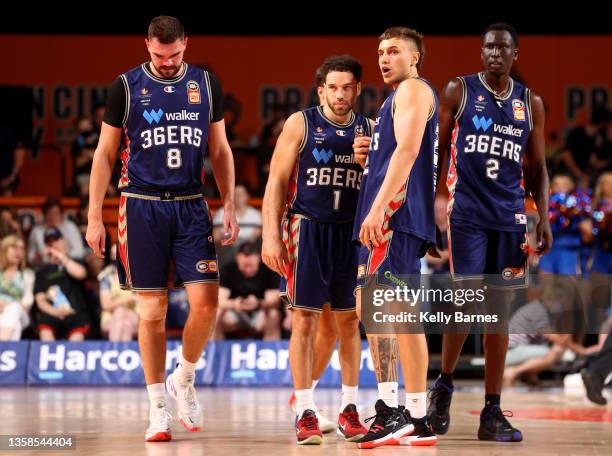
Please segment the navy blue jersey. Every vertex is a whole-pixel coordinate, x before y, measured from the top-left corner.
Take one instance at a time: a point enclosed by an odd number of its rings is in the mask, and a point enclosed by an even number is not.
[[[182,70],[175,79],[162,79],[155,76],[144,64],[121,75],[126,89],[127,107],[123,124],[123,142],[121,150],[122,170],[118,188],[131,188],[151,190],[190,190],[199,191],[203,178],[203,161],[208,141],[209,126],[211,118],[211,100],[210,77],[207,72],[184,63]]]
[[[507,96],[497,97],[486,82],[482,73],[457,78],[463,87],[462,101],[456,116],[451,142],[451,151],[447,184],[450,196],[449,213],[451,220],[467,221],[488,228],[509,231],[524,231],[526,227],[524,202],[525,194],[522,169],[524,153],[533,124],[531,113],[529,89],[511,78]]]
[[[350,222],[354,219],[363,170],[359,164],[355,161],[352,146],[356,135],[370,135],[370,125],[368,119],[360,114],[352,113],[350,121],[344,125],[333,122],[324,115],[323,108],[319,106],[302,111],[304,122],[304,137],[299,149],[299,156],[289,183],[287,202],[288,214],[300,214],[316,221],[335,223]]]
[[[407,180],[385,209],[386,217],[383,233],[384,235],[389,229],[409,234],[426,241],[435,242],[434,202],[436,179],[438,139],[438,102],[434,91],[426,80],[418,78],[430,87],[434,96],[434,105],[429,115],[418,155],[414,163]],[[358,207],[353,239],[358,240],[361,224],[369,212],[385,178],[391,157],[397,146],[394,126],[395,90],[389,96],[378,111],[368,156]]]

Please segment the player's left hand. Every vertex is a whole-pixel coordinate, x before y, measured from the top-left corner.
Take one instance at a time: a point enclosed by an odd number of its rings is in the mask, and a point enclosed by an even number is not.
[[[237,239],[240,229],[236,218],[235,211],[233,205],[224,205],[223,220],[223,230],[224,238],[221,242],[221,245],[225,246],[232,245]]]
[[[359,235],[360,242],[371,251],[375,247],[379,247],[384,241],[384,237],[382,231],[382,227],[384,220],[384,209],[378,209],[372,208],[362,223]]]
[[[542,256],[549,252],[552,246],[553,241],[553,237],[549,221],[547,218],[542,218],[538,223],[536,227],[536,238],[537,246],[535,251],[538,255]]]

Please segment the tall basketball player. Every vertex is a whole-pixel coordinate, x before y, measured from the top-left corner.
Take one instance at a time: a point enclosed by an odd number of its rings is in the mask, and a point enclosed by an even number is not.
[[[511,69],[518,56],[518,35],[514,28],[506,24],[492,24],[483,32],[481,54],[484,71],[450,80],[443,91],[440,110],[440,143],[443,156],[450,147],[450,154],[447,184],[449,191],[449,240],[451,271],[456,279],[491,274],[503,276],[513,288],[525,286],[527,273],[527,242],[524,200],[523,167],[527,169],[531,189],[539,214],[536,253],[542,255],[551,248],[552,236],[547,214],[549,185],[544,153],[544,106],[541,98],[510,76]],[[522,441],[522,433],[510,424],[500,406],[501,389],[508,342],[508,334],[484,334],[485,366],[485,404],[480,417],[478,439],[505,442]],[[467,334],[444,334],[441,374],[432,387],[428,412],[433,429],[438,434],[446,433],[450,423],[449,411],[453,390],[453,374]]]

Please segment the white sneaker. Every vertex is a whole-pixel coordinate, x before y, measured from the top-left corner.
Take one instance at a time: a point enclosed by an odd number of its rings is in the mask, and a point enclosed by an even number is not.
[[[169,395],[177,401],[178,409],[178,415],[180,423],[190,432],[196,432],[202,429],[201,421],[202,417],[202,412],[193,383],[189,382],[183,387],[173,378],[173,373],[168,376],[166,383],[166,389]]]
[[[337,423],[330,420],[323,416],[319,410],[316,410],[315,412],[318,419],[319,427],[320,431],[323,433],[328,433],[335,432],[337,429]]]
[[[157,407],[153,407],[150,409],[149,416],[150,425],[145,434],[145,442],[165,442],[171,440],[171,425],[172,417],[165,407],[165,402],[160,402]]]

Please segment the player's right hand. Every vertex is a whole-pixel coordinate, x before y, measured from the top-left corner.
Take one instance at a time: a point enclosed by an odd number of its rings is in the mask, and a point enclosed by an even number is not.
[[[95,256],[101,259],[105,258],[104,257],[105,249],[105,238],[106,234],[105,231],[104,226],[101,220],[97,221],[89,220],[86,233],[86,240],[88,245],[92,249]]]
[[[366,136],[356,136],[353,145],[353,149],[356,162],[361,166],[365,168],[366,161],[369,149],[371,138]]]
[[[279,239],[264,239],[262,246],[262,260],[270,269],[274,271],[282,277],[286,277],[286,269],[289,263],[287,250],[283,242]]]

